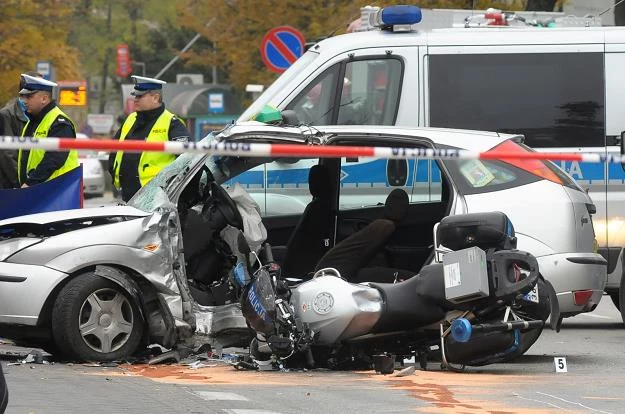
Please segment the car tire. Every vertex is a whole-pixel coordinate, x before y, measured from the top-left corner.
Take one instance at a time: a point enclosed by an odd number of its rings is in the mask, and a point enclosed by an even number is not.
[[[625,303],[625,276],[622,276],[620,285],[618,293],[619,303]],[[623,307],[618,306],[617,308],[618,308],[621,314],[622,321],[625,323],[625,306]]]
[[[619,288],[619,291],[615,292],[610,292],[609,295],[610,296],[613,303],[617,309],[618,310],[620,311],[620,294],[621,290]]]
[[[72,280],[58,293],[52,312],[53,337],[58,348],[68,359],[84,361],[113,361],[132,355],[141,342],[144,330],[144,323],[138,306],[132,298],[122,287],[111,281],[89,272],[78,276]]]

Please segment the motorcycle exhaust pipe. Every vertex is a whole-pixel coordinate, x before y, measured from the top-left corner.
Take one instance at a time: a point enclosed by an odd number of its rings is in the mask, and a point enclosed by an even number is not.
[[[464,318],[458,318],[452,322],[450,332],[453,339],[457,342],[465,343],[469,341],[474,333],[501,332],[511,331],[517,329],[524,331],[544,326],[544,321],[540,320],[524,321],[517,321],[494,323],[472,325],[468,319]]]

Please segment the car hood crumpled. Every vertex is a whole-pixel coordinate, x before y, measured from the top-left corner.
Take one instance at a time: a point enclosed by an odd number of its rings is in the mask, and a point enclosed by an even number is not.
[[[121,206],[117,206],[90,208],[66,210],[34,214],[16,217],[0,221],[0,227],[8,225],[21,224],[46,224],[70,220],[109,217],[143,217],[149,215],[150,213],[128,206]]]

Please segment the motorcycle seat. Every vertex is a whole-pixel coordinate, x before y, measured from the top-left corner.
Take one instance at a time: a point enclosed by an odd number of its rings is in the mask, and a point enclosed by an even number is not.
[[[442,264],[426,265],[418,275],[399,283],[368,283],[373,287],[380,291],[384,302],[384,308],[380,318],[373,329],[373,333],[379,333],[414,329],[434,323],[442,319],[447,310],[454,309],[454,305],[445,299],[444,285]]]

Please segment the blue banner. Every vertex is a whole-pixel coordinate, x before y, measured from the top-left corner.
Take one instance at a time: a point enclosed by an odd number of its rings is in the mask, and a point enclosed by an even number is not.
[[[83,208],[83,198],[82,165],[73,170],[54,179],[43,183],[26,188],[18,189],[4,189],[0,190],[0,220],[30,214],[54,211]]]

